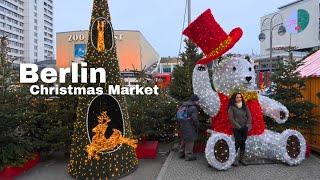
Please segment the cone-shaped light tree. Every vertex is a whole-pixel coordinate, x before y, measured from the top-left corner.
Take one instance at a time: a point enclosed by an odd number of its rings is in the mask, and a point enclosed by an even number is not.
[[[99,151],[97,154],[100,158],[90,158],[88,155],[88,147],[94,147],[100,143],[88,145],[95,140],[90,135],[93,129],[88,127],[88,120],[91,104],[97,97],[86,95],[88,96],[80,96],[77,111],[77,118],[74,125],[74,133],[72,139],[70,158],[68,166],[68,172],[77,179],[115,179],[131,173],[138,167],[138,161],[135,154],[135,148],[126,144],[122,144],[112,151],[106,152]],[[104,87],[105,91],[109,85],[121,85],[119,65],[116,54],[116,48],[114,45],[114,40],[113,31],[111,23],[110,14],[107,0],[94,0],[90,29],[86,58],[85,58],[88,64],[88,68],[105,68],[107,78],[106,83],[86,84],[82,84],[82,86],[100,87]],[[119,124],[123,127],[122,134],[123,138],[120,140],[132,138],[132,133],[128,115],[127,105],[124,97],[119,95],[114,97],[120,106],[123,121]],[[93,112],[97,115],[104,112],[106,109],[100,105],[93,108]],[[112,129],[116,126],[107,127],[106,139],[108,132],[112,135]],[[108,144],[108,140],[102,138],[103,142]],[[111,122],[118,119],[111,117]],[[107,106],[110,104],[107,103],[102,106]],[[108,110],[108,114],[113,112]],[[95,132],[97,135],[97,129]]]

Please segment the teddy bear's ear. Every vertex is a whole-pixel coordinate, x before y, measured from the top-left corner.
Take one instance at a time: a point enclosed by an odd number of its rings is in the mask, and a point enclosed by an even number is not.
[[[212,64],[213,68],[219,67],[218,66],[222,63],[223,59],[222,57],[221,57],[219,58],[214,61],[213,62],[213,66]]]
[[[245,58],[248,62],[252,64],[253,63],[250,57],[251,56],[245,56]]]
[[[219,57],[217,61],[219,65],[220,63],[221,65],[221,63],[223,59],[221,56],[220,59]]]

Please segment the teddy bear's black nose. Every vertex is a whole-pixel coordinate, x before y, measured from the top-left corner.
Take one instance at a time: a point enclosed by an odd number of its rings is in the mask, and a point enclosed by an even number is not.
[[[251,78],[253,77],[249,76],[245,78],[247,79],[246,80],[249,82],[253,79]]]

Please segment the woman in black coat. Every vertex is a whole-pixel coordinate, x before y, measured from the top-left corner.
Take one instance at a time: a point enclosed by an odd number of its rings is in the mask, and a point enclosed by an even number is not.
[[[241,161],[240,162],[244,163],[245,143],[247,138],[248,132],[249,131],[251,130],[252,126],[252,120],[250,112],[245,102],[241,93],[237,93],[233,94],[229,102],[228,113],[229,119],[233,127],[233,131],[235,140],[235,145],[237,153],[240,148],[240,158],[237,155],[237,157],[234,164],[238,166],[239,160]]]

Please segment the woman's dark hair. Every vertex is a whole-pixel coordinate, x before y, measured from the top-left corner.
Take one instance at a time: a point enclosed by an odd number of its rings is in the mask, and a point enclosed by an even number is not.
[[[236,96],[240,94],[241,95],[242,103],[242,109],[244,109],[245,111],[246,107],[246,103],[245,102],[242,94],[238,92],[239,93],[234,93],[231,97],[229,101],[228,110],[231,106],[235,106],[236,102]]]

